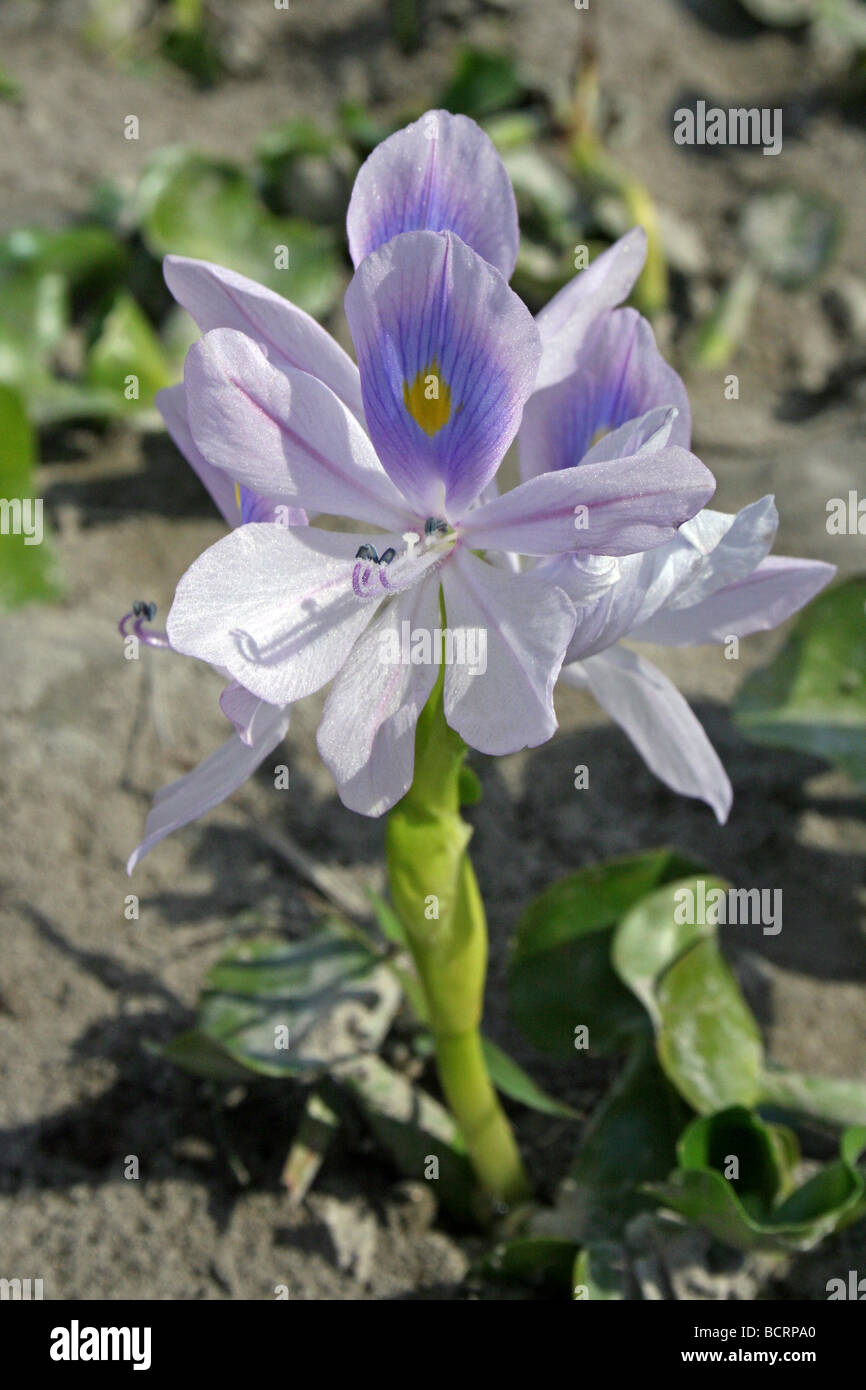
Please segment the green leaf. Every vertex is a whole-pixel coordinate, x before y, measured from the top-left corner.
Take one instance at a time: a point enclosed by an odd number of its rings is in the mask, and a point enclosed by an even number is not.
[[[658,1056],[664,1071],[684,1098],[701,1114],[735,1104],[751,1106],[760,1099],[763,1064],[763,1047],[759,1030],[735,979],[713,940],[702,940],[671,966],[659,982],[656,999],[660,1019],[657,1037]]]
[[[459,801],[461,806],[478,804],[482,798],[482,788],[479,778],[472,768],[465,764],[461,767],[458,775],[459,779],[458,788]]]
[[[606,1213],[606,1226],[620,1227],[646,1204],[635,1189],[640,1183],[667,1176],[675,1160],[677,1139],[688,1117],[687,1110],[661,1070],[650,1047],[643,1042],[636,1047],[614,1085],[593,1115],[569,1174],[569,1185],[577,1189],[578,1206],[588,1213],[594,1208]]]
[[[315,1181],[330,1147],[336,1137],[340,1124],[339,1115],[328,1103],[321,1090],[313,1090],[307,1098],[302,1119],[295,1136],[281,1174],[281,1182],[288,1190],[292,1204],[297,1205],[303,1201]]]
[[[866,1125],[866,1085],[862,1082],[833,1077],[820,1077],[803,1075],[768,1065],[762,1074],[760,1103],[839,1125]]]
[[[557,1288],[561,1290],[567,1289],[577,1250],[576,1242],[563,1238],[539,1236],[523,1236],[498,1244],[483,1256],[476,1266],[478,1271],[491,1278]]]
[[[151,323],[131,295],[123,291],[116,298],[104,321],[100,335],[90,351],[87,368],[87,380],[90,385],[113,393],[117,396],[118,409],[131,411],[152,409],[156,392],[171,384],[173,377],[166,353]],[[130,400],[127,393],[133,391],[136,395]]]
[[[12,231],[0,238],[0,274],[28,267],[35,269],[40,274],[57,274],[63,276],[75,288],[96,283],[103,286],[119,281],[127,266],[128,254],[123,244],[113,233],[100,225],[83,224],[55,231],[38,228],[23,228]]]
[[[572,1296],[574,1301],[601,1301],[624,1300],[627,1283],[627,1268],[624,1248],[616,1242],[604,1242],[598,1241],[580,1250],[574,1263],[572,1273]]]
[[[501,154],[529,145],[541,135],[541,122],[538,116],[528,111],[506,111],[490,117],[482,123],[485,132]]]
[[[741,216],[740,235],[746,250],[755,265],[784,289],[799,289],[809,284],[827,268],[833,256],[841,233],[842,221],[840,208],[824,195],[815,191],[776,188],[753,194],[746,203]]]
[[[347,101],[341,104],[338,110],[338,117],[340,129],[345,138],[365,157],[379,144],[397,129],[399,125],[387,124],[373,117],[364,106],[356,102]]]
[[[190,1029],[178,1035],[166,1044],[149,1046],[147,1050],[171,1062],[185,1072],[203,1079],[230,1084],[251,1079],[249,1068],[233,1060],[222,1047],[198,1029]]]
[[[855,781],[866,784],[866,577],[855,577],[824,592],[801,614],[788,641],[769,666],[752,674],[741,688],[734,706],[735,723],[754,741],[773,746],[791,748],[825,758],[843,768]]]
[[[377,921],[386,939],[393,944],[408,949],[409,942],[402,924],[393,907],[376,891],[368,887],[367,894],[372,904]]]
[[[682,1166],[666,1182],[647,1185],[647,1190],[664,1206],[709,1231],[717,1239],[740,1250],[762,1249],[811,1250],[825,1237],[858,1220],[866,1211],[866,1184],[857,1164],[866,1146],[866,1128],[849,1129],[842,1137],[839,1160],[827,1166],[784,1199],[768,1204],[770,1149],[787,1156],[780,1162],[780,1178],[789,1177],[793,1150],[791,1137],[740,1110],[694,1123],[707,1126],[702,1134],[688,1130],[681,1141],[680,1161]],[[761,1173],[742,1168],[737,1186],[715,1167],[690,1165],[725,1159],[722,1148],[736,1155],[741,1149]],[[760,1129],[766,1131],[762,1143],[756,1142]]]
[[[4,505],[3,529],[0,533],[0,608],[8,608],[30,601],[48,601],[58,597],[58,588],[54,580],[49,549],[44,539],[37,543],[43,502],[32,498],[32,473],[35,462],[35,441],[21,398],[9,387],[0,385],[0,497]],[[16,519],[15,512],[19,507],[21,516]]]
[[[656,886],[694,870],[695,864],[664,848],[586,868],[554,884],[529,905],[518,924],[508,970],[508,987],[512,1012],[523,1033],[537,1047],[565,1059],[574,1057],[575,1026],[587,1025],[591,1047],[596,1054],[616,1049],[646,1025],[643,1012],[614,972],[610,960],[612,928],[623,914]]]
[[[376,1138],[400,1173],[415,1180],[422,1180],[431,1170],[431,1159],[438,1160],[438,1177],[435,1188],[437,1196],[454,1216],[467,1221],[476,1217],[479,1211],[477,1185],[464,1143],[450,1114],[438,1101],[383,1062],[377,1055],[371,1053],[337,1065],[333,1071],[334,1079],[350,1093]]]
[[[469,47],[459,52],[453,77],[441,96],[438,105],[455,114],[465,114],[477,120],[481,118],[517,105],[527,92],[513,59],[507,55]]]
[[[737,1160],[740,1176],[729,1179],[744,1207],[756,1218],[769,1216],[775,1206],[793,1190],[796,1169],[800,1159],[799,1147],[793,1131],[780,1126],[769,1125],[745,1107],[735,1106],[711,1115],[699,1117],[691,1122],[682,1135],[677,1146],[679,1166],[683,1171],[713,1169],[723,1174],[733,1158]]]
[[[544,1092],[524,1069],[487,1037],[483,1037],[482,1042],[485,1060],[490,1077],[494,1085],[501,1093],[533,1110],[563,1119],[573,1120],[579,1117],[573,1108]]]
[[[66,278],[57,272],[45,272],[36,264],[13,265],[0,266],[0,382],[15,387],[26,394],[48,379],[51,358],[61,342],[68,326],[68,292]]]
[[[269,213],[241,168],[180,148],[165,151],[151,163],[140,182],[138,200],[144,240],[154,257],[172,253],[214,261],[255,279],[314,315],[326,313],[334,304],[340,283],[339,264],[333,232],[297,219],[281,218]],[[288,267],[277,268],[277,250],[282,247],[288,248]]]
[[[728,892],[726,883],[714,878],[689,878],[665,884],[625,915],[616,932],[611,956],[620,976],[642,1001],[654,1025],[659,1060],[667,1076],[687,1102],[702,1113],[735,1104],[752,1105],[758,1101],[763,1063],[763,1048],[758,1028],[734,977],[718,950],[713,922],[718,900],[713,895]]]
[[[698,891],[696,879],[686,878],[667,882],[655,891],[643,898],[624,915],[614,934],[611,957],[615,971],[641,1002],[655,1023],[660,1021],[655,989],[660,978],[675,960],[699,941],[715,934],[715,926],[679,921],[682,916],[699,915],[682,910],[683,890],[695,895]],[[726,892],[728,885],[720,879],[710,877],[701,880],[705,893],[718,889]]]
[[[338,1062],[380,1044],[399,1004],[399,987],[376,954],[329,923],[307,940],[296,942],[260,938],[233,943],[207,975],[199,1007],[197,1029],[233,1061],[256,1073],[274,1077],[309,1076],[328,1071]]]
[[[67,417],[112,414],[116,408],[116,399],[104,392],[84,389],[74,382],[60,380],[53,375],[54,360],[69,328],[69,290],[94,283],[102,286],[116,279],[124,265],[124,254],[114,236],[99,227],[81,227],[55,233],[22,229],[0,238],[0,381],[19,390],[26,401],[29,417],[40,425]]]
[[[257,158],[262,171],[262,182],[268,203],[274,210],[300,216],[311,222],[326,224],[342,223],[351,192],[352,182],[358,168],[358,159],[352,147],[339,135],[304,117],[287,121],[265,133],[257,146]]]

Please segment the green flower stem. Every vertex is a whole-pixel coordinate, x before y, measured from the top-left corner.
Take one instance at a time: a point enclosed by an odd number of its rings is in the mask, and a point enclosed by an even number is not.
[[[386,834],[386,855],[391,897],[404,929],[424,992],[427,1017],[433,1035],[440,1083],[482,1186],[493,1199],[511,1204],[527,1196],[530,1188],[512,1131],[489,1078],[483,1055],[480,1030],[487,962],[487,929],[482,900],[467,849],[472,829],[460,818],[460,771],[467,747],[444,720],[441,676],[418,721],[413,787],[390,814]]]

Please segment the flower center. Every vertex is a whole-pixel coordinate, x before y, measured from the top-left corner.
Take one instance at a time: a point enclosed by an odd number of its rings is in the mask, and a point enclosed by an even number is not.
[[[451,419],[451,390],[441,373],[438,358],[434,357],[427,365],[419,370],[411,383],[405,379],[403,383],[403,397],[406,410],[428,437],[433,437]]]
[[[428,571],[441,565],[453,551],[458,539],[455,531],[441,518],[429,518],[424,523],[423,534],[413,531],[405,532],[402,538],[406,543],[406,550],[398,555],[394,547],[388,547],[380,556],[373,542],[361,544],[356,553],[352,576],[353,591],[358,598],[381,597],[383,592],[394,593],[411,587]]]

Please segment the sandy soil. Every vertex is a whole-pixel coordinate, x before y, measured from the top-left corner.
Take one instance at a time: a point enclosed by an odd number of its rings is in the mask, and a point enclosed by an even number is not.
[[[181,1076],[144,1049],[187,1025],[201,975],[230,930],[267,926],[302,935],[314,909],[304,885],[267,849],[256,826],[281,827],[320,859],[381,887],[381,826],[344,811],[315,755],[316,702],[299,711],[288,741],[292,794],[277,793],[265,775],[211,817],[161,845],[129,884],[123,869],[153,791],[219,744],[225,733],[211,673],[158,653],[125,662],[114,624],[133,596],[147,595],[165,612],[180,572],[222,530],[206,496],[164,437],[75,429],[44,441],[42,483],[67,596],[61,607],[17,612],[1,624],[0,835],[0,1248],[3,1273],[44,1278],[46,1298],[267,1298],[284,1282],[294,1298],[454,1298],[478,1244],[439,1221],[427,1185],[400,1184],[359,1134],[334,1151],[307,1206],[291,1212],[277,1182],[299,1107],[296,1095],[274,1085],[253,1088],[217,1114],[204,1086]],[[795,1068],[866,1077],[866,969],[863,802],[843,778],[810,761],[747,747],[732,728],[727,705],[740,679],[780,638],[750,641],[738,664],[711,650],[653,654],[694,701],[730,772],[737,796],[729,827],[720,830],[707,809],[669,795],[588,700],[563,692],[560,736],[540,751],[478,766],[486,795],[474,813],[476,865],[489,906],[493,953],[488,1003],[489,1030],[563,1096],[588,1109],[604,1075],[596,1063],[557,1067],[531,1055],[508,1024],[503,991],[504,946],[522,907],[553,876],[607,855],[665,842],[699,853],[740,883],[784,888],[784,931],[774,938],[729,928],[725,941],[764,1023],[772,1056]],[[827,536],[824,504],[863,477],[863,345],[839,332],[823,306],[833,283],[862,272],[866,222],[862,134],[820,100],[820,73],[804,82],[804,49],[784,35],[721,36],[688,5],[598,0],[606,87],[636,115],[631,140],[620,153],[660,200],[697,228],[713,268],[723,275],[736,261],[731,222],[747,190],[773,179],[819,187],[845,205],[846,232],[830,285],[792,297],[763,290],[753,333],[736,362],[742,397],[725,402],[718,376],[691,379],[696,448],[719,479],[718,504],[727,510],[775,490],[782,517],[779,549],[862,567],[862,541]],[[93,182],[107,174],[131,181],[151,150],[177,138],[242,157],[265,126],[288,114],[327,114],[346,93],[397,105],[440,81],[464,38],[513,44],[536,82],[566,84],[579,17],[558,0],[430,0],[424,48],[408,60],[391,45],[380,5],[336,2],[273,15],[263,6],[233,5],[239,24],[262,30],[256,71],[203,95],[164,69],[134,78],[80,47],[71,31],[79,6],[18,5],[0,16],[3,60],[25,86],[23,108],[0,107],[0,226],[62,222],[85,206]],[[723,99],[755,97],[791,110],[793,134],[777,161],[749,155],[702,161],[672,145],[670,114],[685,91]],[[763,1297],[822,1297],[826,1277],[866,1265],[864,1228],[761,1284]],[[522,1113],[517,1124],[548,1187],[572,1140],[559,1125]],[[123,115],[141,116],[140,146],[121,139]],[[588,763],[592,789],[575,793],[571,768]],[[124,920],[124,896],[141,894],[141,920]],[[140,1180],[123,1179],[125,1157],[139,1157]],[[249,1183],[236,1182],[232,1154],[248,1169]]]

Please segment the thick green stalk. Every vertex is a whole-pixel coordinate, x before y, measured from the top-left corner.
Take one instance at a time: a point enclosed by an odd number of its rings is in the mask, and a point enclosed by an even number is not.
[[[489,1078],[482,1050],[480,1029],[487,961],[487,930],[483,905],[467,848],[472,831],[460,816],[459,780],[466,746],[444,720],[441,677],[420,717],[416,737],[415,771],[412,788],[390,814],[386,834],[386,854],[391,895],[407,936],[424,993],[441,1085],[483,1187],[494,1200],[512,1204],[528,1195],[528,1182],[513,1134]]]

